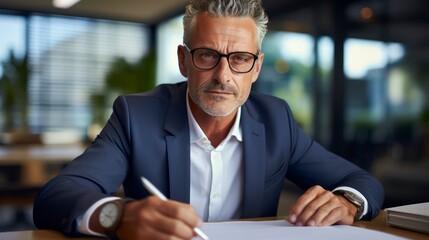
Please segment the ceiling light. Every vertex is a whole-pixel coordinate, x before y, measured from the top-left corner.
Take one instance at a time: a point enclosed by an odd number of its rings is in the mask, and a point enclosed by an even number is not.
[[[373,19],[374,18],[374,14],[372,9],[369,7],[363,7],[360,12],[361,16],[365,21],[369,21]]]
[[[81,0],[53,0],[53,5],[58,8],[69,8],[76,4],[76,3],[80,1]]]

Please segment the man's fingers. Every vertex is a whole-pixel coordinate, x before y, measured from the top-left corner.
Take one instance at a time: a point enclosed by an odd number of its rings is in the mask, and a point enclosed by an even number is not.
[[[319,226],[326,225],[328,222],[330,226],[335,223],[341,215],[338,214],[337,211],[339,209],[339,202],[336,198],[331,192],[327,191],[327,193],[322,194],[322,197],[312,202],[318,203],[313,206],[305,209],[301,216],[299,220],[302,221],[302,225],[315,226]],[[310,204],[313,205],[313,203]]]
[[[193,228],[182,221],[177,219],[169,218],[162,214],[159,214],[155,217],[157,217],[157,223],[156,225],[152,225],[152,227],[160,232],[170,235],[177,236],[181,238],[191,238],[194,234]]]
[[[199,217],[195,210],[191,205],[178,202],[169,200],[169,201],[164,202],[159,210],[161,213],[171,218],[180,219],[185,223],[190,226],[192,227],[196,227],[202,224],[202,220]]]
[[[181,238],[191,238],[194,234],[193,228],[201,224],[201,221],[192,206],[182,203],[174,201],[169,200],[159,202],[155,212],[152,217],[155,223],[157,223],[152,226],[156,229],[162,232],[177,236]]]
[[[318,186],[314,186],[307,190],[297,201],[294,206],[290,209],[289,218],[289,222],[299,225],[305,225],[306,221],[312,214],[311,213],[318,209],[321,204],[322,204],[322,200],[318,200],[318,196],[325,191],[322,187]]]
[[[120,235],[123,236],[130,236],[129,239],[191,239],[195,234],[193,228],[201,221],[193,208],[189,205],[170,200],[164,201],[158,198],[152,196],[142,200],[127,204],[126,212],[124,216],[123,222],[127,224],[121,224]]]
[[[298,199],[296,204],[291,208],[289,216],[289,221],[298,226],[325,226],[338,223],[341,224],[352,224],[354,215],[350,211],[351,207],[349,202],[345,199],[339,196],[334,195],[332,192],[326,190],[319,186],[314,186],[308,190]]]
[[[337,207],[333,209],[332,209],[329,214],[325,216],[325,218],[317,225],[320,226],[329,226],[334,224],[338,222],[339,221],[337,220],[341,218],[343,214],[343,209],[342,211],[341,207]]]
[[[129,238],[132,239],[179,239],[183,239],[178,237],[170,235],[157,229],[153,228],[149,226],[144,226],[140,228],[139,227],[137,236],[140,236],[137,238]]]
[[[293,223],[296,223],[297,218],[301,213],[307,204],[311,201],[316,197],[316,195],[313,190],[312,192],[311,190],[312,188],[308,189],[303,195],[299,197],[297,201],[291,208],[289,214],[289,221]]]

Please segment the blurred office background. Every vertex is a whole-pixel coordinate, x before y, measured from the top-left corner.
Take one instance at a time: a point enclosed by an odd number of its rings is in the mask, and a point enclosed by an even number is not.
[[[385,207],[425,201],[429,201],[429,62],[429,11],[424,0],[264,0],[264,5],[270,18],[269,29],[262,49],[265,53],[264,69],[252,90],[275,95],[288,101],[298,122],[305,131],[327,148],[374,174],[383,184],[386,192]],[[31,216],[31,205],[36,191],[89,144],[110,115],[112,101],[118,94],[144,91],[158,84],[176,82],[184,80],[177,68],[176,47],[183,42],[181,17],[188,0],[129,1],[101,0],[83,0],[68,8],[54,7],[52,0],[1,0],[0,9],[0,232],[34,228]],[[287,209],[301,191],[286,180],[279,214],[287,214]]]

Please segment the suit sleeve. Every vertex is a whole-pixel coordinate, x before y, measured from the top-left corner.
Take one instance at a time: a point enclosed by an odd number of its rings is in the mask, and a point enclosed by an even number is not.
[[[127,104],[124,97],[120,97],[114,102],[113,112],[105,127],[89,148],[81,155],[72,161],[61,173],[46,184],[39,192],[34,202],[33,217],[35,225],[41,229],[52,229],[60,231],[68,235],[75,236],[81,235],[77,232],[77,218],[82,216],[91,205],[100,199],[111,195],[117,191],[124,180],[128,169],[129,143],[130,136]]]

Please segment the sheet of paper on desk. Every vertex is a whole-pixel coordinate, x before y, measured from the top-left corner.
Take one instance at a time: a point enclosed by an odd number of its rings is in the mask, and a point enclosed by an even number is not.
[[[284,220],[276,220],[272,221],[244,221],[228,222],[206,223],[200,229],[212,240],[226,240],[231,239],[235,240],[239,239],[248,240],[301,240],[316,239],[320,240],[324,239],[329,240],[361,240],[366,239],[389,240],[399,240],[404,238],[381,232],[372,230],[350,226],[341,225],[326,227],[297,227]]]

